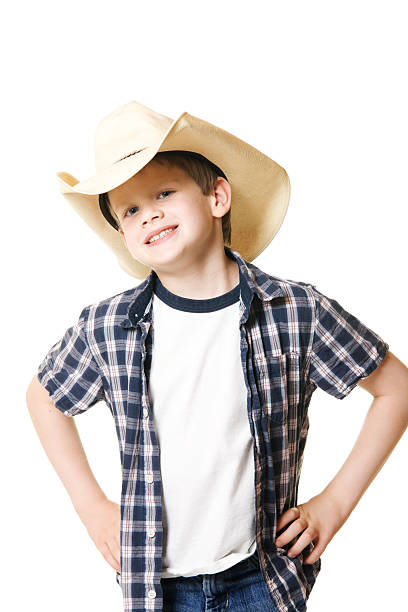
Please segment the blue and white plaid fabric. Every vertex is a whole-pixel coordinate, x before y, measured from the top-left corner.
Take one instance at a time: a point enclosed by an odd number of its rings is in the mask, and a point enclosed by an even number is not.
[[[277,518],[289,508],[297,504],[297,494],[304,449],[309,426],[308,409],[311,397],[317,386],[340,400],[346,397],[362,378],[366,377],[381,363],[389,346],[375,333],[333,299],[326,296],[311,284],[271,276],[243,259],[238,252],[225,246],[225,254],[238,263],[240,272],[240,352],[247,390],[248,423],[254,442],[255,467],[256,537],[262,571],[273,601],[280,612],[302,612],[321,567],[321,558],[311,565],[302,562],[314,547],[312,542],[295,559],[287,556],[291,543],[279,548],[274,544]],[[154,409],[149,403],[148,384],[154,337],[152,321],[152,297],[156,275],[153,270],[138,286],[83,309],[78,320],[50,349],[38,368],[38,379],[48,391],[57,408],[69,417],[82,413],[101,400],[105,401],[113,416],[119,443],[122,472],[121,511],[121,573],[115,576],[121,587],[125,612],[162,610],[163,602],[161,582],[163,538],[159,449],[153,421]]]

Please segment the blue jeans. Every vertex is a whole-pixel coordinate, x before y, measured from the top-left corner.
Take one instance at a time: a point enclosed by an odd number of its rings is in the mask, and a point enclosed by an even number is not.
[[[254,554],[231,567],[223,571],[213,574],[201,574],[189,577],[161,578],[163,593],[163,612],[186,612],[190,610],[194,612],[204,611],[221,612],[253,612],[257,611],[270,612],[278,612],[274,604],[268,589],[260,567],[257,549]]]

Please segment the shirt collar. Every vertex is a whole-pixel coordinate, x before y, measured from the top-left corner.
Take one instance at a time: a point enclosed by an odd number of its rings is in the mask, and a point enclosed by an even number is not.
[[[239,267],[239,271],[241,295],[245,307],[249,313],[249,308],[253,295],[257,295],[262,301],[268,301],[277,296],[285,294],[281,285],[273,280],[271,276],[265,273],[255,266],[243,259],[239,252],[224,245],[225,254],[237,262]],[[119,324],[125,328],[135,327],[151,306],[150,302],[152,297],[155,272],[153,269],[142,283],[137,286],[131,298],[127,313]]]

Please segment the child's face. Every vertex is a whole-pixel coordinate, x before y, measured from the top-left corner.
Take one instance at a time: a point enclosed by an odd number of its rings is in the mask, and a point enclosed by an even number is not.
[[[213,190],[208,196],[204,196],[199,186],[182,169],[152,162],[144,167],[140,172],[118,187],[108,192],[110,202],[121,225],[121,237],[133,258],[157,271],[168,272],[182,271],[186,264],[197,262],[213,249],[223,249],[222,221],[221,217],[229,210],[231,202],[231,190],[229,182],[219,176]],[[152,232],[159,232],[161,228],[169,225],[178,225],[177,230],[164,239],[150,245],[145,243],[147,236]]]

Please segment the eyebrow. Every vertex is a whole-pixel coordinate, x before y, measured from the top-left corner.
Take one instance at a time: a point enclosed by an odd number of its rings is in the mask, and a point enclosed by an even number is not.
[[[115,213],[119,213],[120,212],[129,205],[125,203],[123,203],[116,207],[112,207]]]

